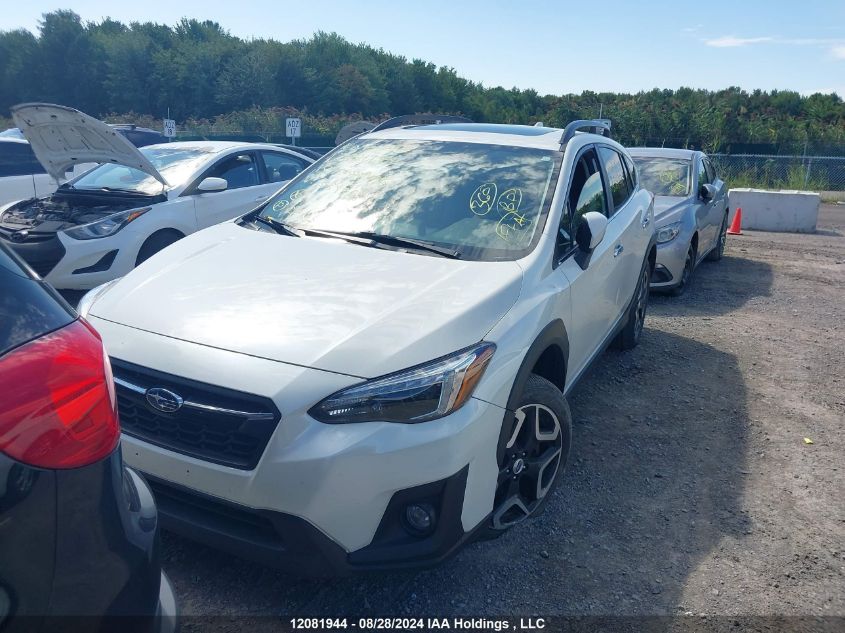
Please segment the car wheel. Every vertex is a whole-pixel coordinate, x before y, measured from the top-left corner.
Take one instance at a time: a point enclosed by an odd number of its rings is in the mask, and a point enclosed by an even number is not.
[[[633,299],[627,313],[624,327],[619,333],[615,341],[615,346],[621,350],[628,350],[636,347],[641,337],[647,310],[649,297],[651,270],[647,259],[643,265]]]
[[[706,259],[709,261],[719,261],[723,258],[727,238],[728,214],[726,210],[720,229],[718,241],[715,247],[711,250]]]
[[[514,411],[504,422],[497,453],[499,469],[492,514],[488,527],[481,533],[482,538],[495,538],[523,520],[541,513],[547,503],[568,459],[571,441],[571,415],[567,402],[559,389],[545,378],[531,374]]]
[[[170,229],[166,229],[157,232],[147,238],[141,247],[137,256],[135,266],[139,265],[161,250],[181,239],[184,235],[178,231]]]
[[[691,243],[686,256],[684,268],[681,274],[681,279],[679,283],[669,291],[672,296],[681,296],[686,292],[691,282],[695,267],[696,259],[696,250],[694,244]]]

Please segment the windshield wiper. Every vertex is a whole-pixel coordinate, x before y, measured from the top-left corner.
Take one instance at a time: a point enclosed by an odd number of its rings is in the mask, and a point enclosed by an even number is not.
[[[369,231],[348,232],[332,231],[317,229],[300,229],[305,233],[311,235],[335,237],[362,244],[374,243],[405,248],[412,250],[429,252],[444,257],[455,259],[460,258],[460,253],[447,247],[442,247],[430,242],[410,238],[381,234]]]
[[[250,219],[263,224],[269,227],[277,233],[294,237],[301,237],[300,233],[296,231],[291,227],[271,217],[256,214]]]

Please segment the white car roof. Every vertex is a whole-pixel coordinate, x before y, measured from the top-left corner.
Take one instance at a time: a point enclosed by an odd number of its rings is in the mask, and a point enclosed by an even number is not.
[[[391,128],[363,134],[360,138],[375,139],[410,139],[478,143],[542,149],[560,151],[560,142],[565,130],[558,128],[522,125],[475,123],[445,123]],[[605,142],[613,146],[623,148],[610,138],[584,132],[577,132],[570,142],[579,147],[588,142]]]
[[[230,141],[198,141],[179,141],[175,142],[154,144],[145,146],[141,149],[156,149],[160,148],[183,149],[201,149],[205,151],[210,151],[218,153],[230,150],[237,150],[262,149],[275,150],[284,152],[288,148],[282,148],[276,145],[265,143],[244,142]]]

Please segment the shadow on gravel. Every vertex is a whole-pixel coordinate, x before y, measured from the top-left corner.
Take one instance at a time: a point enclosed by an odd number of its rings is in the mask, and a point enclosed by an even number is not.
[[[738,503],[743,489],[746,437],[745,387],[735,357],[688,339],[647,327],[640,348],[628,353],[607,352],[573,394],[574,440],[569,466],[544,515],[514,529],[497,541],[472,544],[439,568],[425,571],[321,581],[298,579],[216,552],[169,534],[164,535],[164,567],[173,579],[184,613],[288,617],[295,615],[356,618],[362,615],[418,616],[613,615],[670,615],[682,612],[685,580],[722,539],[742,536],[751,528]],[[248,624],[241,618],[234,622],[224,617],[195,624],[203,630],[228,630]],[[250,630],[263,630],[274,621],[257,617],[248,623]]]
[[[771,293],[773,278],[773,272],[770,264],[741,257],[739,247],[733,246],[731,254],[724,256],[720,262],[701,262],[695,271],[691,287],[681,297],[673,297],[664,293],[652,292],[650,299],[650,310],[659,315],[684,316],[688,315],[705,316],[717,316],[737,310],[751,300],[760,297],[768,297]]]

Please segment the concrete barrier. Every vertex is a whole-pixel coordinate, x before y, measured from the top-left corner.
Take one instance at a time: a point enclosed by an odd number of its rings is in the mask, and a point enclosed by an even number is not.
[[[787,232],[815,232],[820,201],[819,193],[800,191],[773,191],[745,188],[729,189],[729,200],[730,210],[729,221],[732,221],[737,208],[742,208],[742,229]]]

